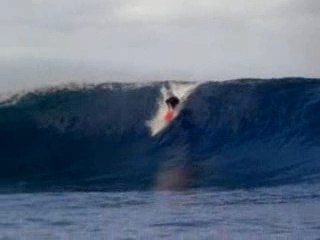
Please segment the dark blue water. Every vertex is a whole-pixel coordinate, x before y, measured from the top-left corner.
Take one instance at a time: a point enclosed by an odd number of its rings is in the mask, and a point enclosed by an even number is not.
[[[80,87],[39,90],[5,100],[0,105],[0,219],[0,239],[158,239],[317,239],[320,235],[320,207],[319,200],[320,160],[320,81],[316,79],[288,78],[269,80],[256,80],[252,79],[221,82],[210,82],[200,85],[188,98],[180,114],[169,127],[152,138],[147,122],[153,118],[157,112],[162,87],[170,83],[162,82],[142,85],[113,83]]]
[[[190,191],[176,192],[77,192],[6,194],[0,195],[0,239],[30,239],[34,240],[53,239],[192,239],[319,239],[320,233],[320,210],[319,206],[320,196],[320,184],[314,185],[286,186],[245,190],[235,190],[223,191],[215,189],[199,189]]]

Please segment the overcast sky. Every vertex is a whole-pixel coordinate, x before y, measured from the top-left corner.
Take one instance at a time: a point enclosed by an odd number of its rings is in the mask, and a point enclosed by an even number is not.
[[[248,77],[260,77],[264,78],[290,76],[320,77],[320,0],[143,0],[0,0],[0,89],[11,89],[64,81],[163,80],[168,79],[195,80],[219,80]]]

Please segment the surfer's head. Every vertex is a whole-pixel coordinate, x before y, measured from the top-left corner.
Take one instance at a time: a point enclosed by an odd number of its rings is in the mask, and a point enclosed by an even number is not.
[[[166,100],[167,101],[165,101],[168,107],[172,109],[176,109],[175,108],[180,102],[179,98],[175,97],[177,96],[171,95],[173,96],[169,96]]]

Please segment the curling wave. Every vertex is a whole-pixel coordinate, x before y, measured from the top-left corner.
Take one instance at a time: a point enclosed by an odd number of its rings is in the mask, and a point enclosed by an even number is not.
[[[185,101],[183,108],[173,123],[154,137],[148,123],[159,113],[159,102],[163,97],[160,89],[171,84],[192,84],[162,82],[147,84],[112,83],[80,88],[49,89],[45,91],[30,92],[19,98],[3,101],[0,105],[0,185],[1,191],[24,189],[50,190],[55,189],[118,190],[177,189],[205,187],[253,187],[318,182],[320,178],[320,105],[320,82],[316,79],[288,78],[273,80],[257,80],[253,79],[203,83],[195,89]]]

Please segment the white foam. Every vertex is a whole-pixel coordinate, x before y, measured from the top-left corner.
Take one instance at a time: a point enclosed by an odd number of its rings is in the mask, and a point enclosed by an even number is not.
[[[150,128],[151,136],[155,136],[168,126],[169,124],[168,122],[164,120],[164,116],[167,110],[167,107],[165,103],[165,99],[167,99],[168,95],[167,89],[163,86],[160,91],[161,91],[160,97],[159,98],[157,102],[158,108],[158,109],[154,117],[146,123],[149,128]],[[175,112],[175,114],[174,119],[178,116],[180,112],[183,108],[185,102],[193,91],[201,84],[197,83],[170,83],[169,86],[169,90],[171,90],[173,94],[179,98],[181,102],[177,108]]]
[[[97,86],[103,89],[114,90],[114,84],[120,83],[123,90],[130,90],[140,88],[147,86],[151,86],[157,83],[151,82],[117,82],[93,83],[84,83],[68,82],[70,83],[60,84],[54,85],[54,84],[36,88],[28,88],[18,91],[8,91],[0,92],[0,105],[4,106],[5,105],[13,105],[26,95],[32,93],[39,95],[44,95],[55,92],[63,90],[77,91],[78,90],[87,90],[96,88]]]

